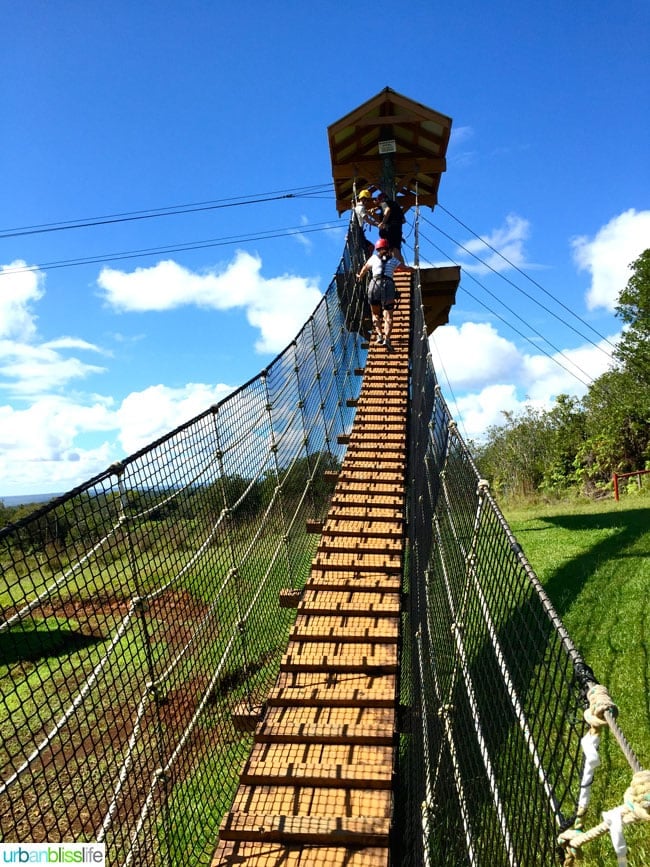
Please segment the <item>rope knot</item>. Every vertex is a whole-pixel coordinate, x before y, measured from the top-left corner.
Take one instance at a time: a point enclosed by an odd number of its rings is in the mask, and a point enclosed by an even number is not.
[[[634,774],[629,788],[625,791],[624,802],[628,810],[632,812],[637,820],[642,821],[650,821],[650,770],[643,770]]]
[[[579,846],[579,838],[584,837],[585,833],[582,829],[574,828],[568,828],[558,836],[558,845],[564,850],[564,857],[563,862],[566,867],[574,867]]]
[[[584,715],[585,720],[593,731],[607,725],[605,714],[608,710],[615,718],[618,714],[618,708],[613,702],[605,686],[599,685],[594,685],[588,692],[587,696],[589,703],[589,707],[585,710]]]

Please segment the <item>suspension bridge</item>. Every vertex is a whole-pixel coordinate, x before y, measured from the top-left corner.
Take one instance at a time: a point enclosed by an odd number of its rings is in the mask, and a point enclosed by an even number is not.
[[[3,841],[96,841],[106,844],[107,862],[123,865],[433,865],[569,865],[586,842],[648,816],[649,780],[617,722],[615,705],[574,646],[475,465],[442,397],[428,349],[428,334],[447,319],[458,279],[457,269],[422,269],[417,262],[417,211],[435,204],[452,121],[387,89],[329,128],[337,210],[348,209],[360,185],[390,191],[415,211],[416,261],[395,275],[399,293],[392,351],[372,343],[365,289],[355,277],[366,256],[361,226],[352,218],[340,264],[321,302],[294,341],[263,372],[217,405],[17,523],[1,529],[0,714],[0,830]],[[613,805],[616,817],[586,829],[595,753],[603,730],[620,746],[630,766],[631,786]]]

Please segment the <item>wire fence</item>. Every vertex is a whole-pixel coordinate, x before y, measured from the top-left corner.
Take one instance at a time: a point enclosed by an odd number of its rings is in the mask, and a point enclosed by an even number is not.
[[[559,839],[586,811],[593,768],[585,770],[585,738],[591,730],[584,717],[597,680],[581,658],[476,467],[441,394],[430,356],[422,306],[414,303],[408,508],[409,550],[401,694],[407,720],[401,738],[399,786],[399,827],[402,864],[501,867],[547,865],[573,859],[571,831],[561,846]],[[625,751],[626,743],[614,720],[615,709],[606,693],[594,726],[609,725]],[[634,772],[642,770],[631,750],[627,755]]]
[[[218,836],[219,823],[230,804],[253,739],[232,722],[238,707],[260,704],[275,680],[296,611],[278,604],[282,589],[301,588],[309,572],[317,538],[306,532],[307,519],[324,519],[331,491],[326,471],[339,468],[344,450],[337,438],[350,429],[365,356],[360,332],[364,308],[353,277],[360,266],[357,237],[353,228],[337,272],[316,310],[295,339],[267,369],[216,406],[21,521],[0,530],[1,595],[0,648],[0,838],[6,842],[104,841],[112,864],[162,865],[209,864]]]

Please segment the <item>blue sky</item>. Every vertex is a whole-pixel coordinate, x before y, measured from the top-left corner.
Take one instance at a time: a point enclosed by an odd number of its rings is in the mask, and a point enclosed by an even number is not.
[[[448,325],[434,332],[431,351],[447,400],[465,435],[472,438],[527,403],[547,407],[557,393],[584,394],[587,382],[604,371],[620,326],[612,310],[634,258],[650,245],[650,52],[650,3],[632,0],[615,9],[610,3],[418,2],[382,3],[214,2],[29,0],[0,4],[3,44],[0,66],[0,496],[65,491],[196,414],[257,373],[294,337],[326,288],[340,258],[348,215],[335,212],[326,127],[387,87],[454,119],[439,208],[422,212],[422,264],[460,263],[464,273]],[[79,221],[100,225],[60,228]]]

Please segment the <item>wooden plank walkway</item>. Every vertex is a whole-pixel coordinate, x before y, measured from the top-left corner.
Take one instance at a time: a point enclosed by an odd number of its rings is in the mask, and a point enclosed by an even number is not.
[[[243,865],[250,867],[306,867],[312,865],[339,867],[385,867],[389,864],[397,722],[401,576],[403,564],[407,410],[409,373],[410,271],[398,271],[395,276],[400,298],[395,315],[391,350],[371,343],[352,432],[342,439],[348,446],[307,583],[299,599],[297,616],[277,681],[255,730],[254,744],[231,809],[222,822],[212,866]]]

